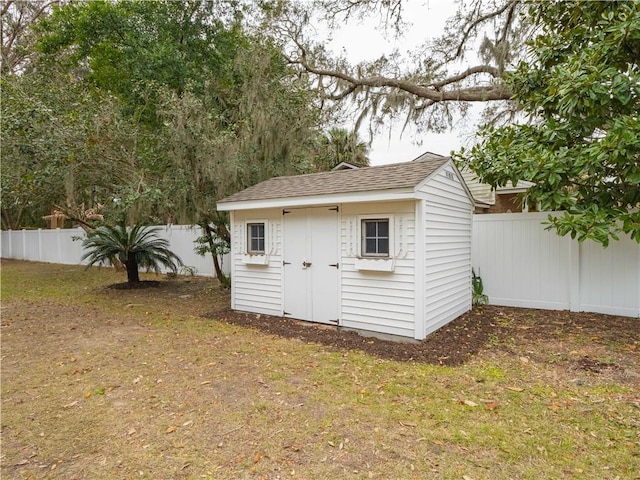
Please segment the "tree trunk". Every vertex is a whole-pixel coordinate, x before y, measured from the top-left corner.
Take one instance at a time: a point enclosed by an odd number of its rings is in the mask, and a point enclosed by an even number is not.
[[[140,281],[139,277],[138,264],[135,258],[135,254],[129,254],[125,263],[126,268],[127,272],[127,279],[129,284],[135,283],[139,283]]]
[[[216,231],[212,229],[208,222],[202,222],[201,227],[204,231],[206,235],[212,257],[213,262],[216,276],[223,287],[226,288],[230,287],[230,279],[222,271],[218,258],[214,244],[213,239],[213,235],[216,235]]]
[[[16,229],[16,225],[12,220],[10,213],[4,209],[2,209],[1,214],[2,224],[2,229],[5,230],[12,230]]]
[[[222,271],[221,267],[219,263],[218,256],[214,254],[212,254],[216,275],[221,284],[224,288],[229,288],[230,286],[230,278],[225,275]]]

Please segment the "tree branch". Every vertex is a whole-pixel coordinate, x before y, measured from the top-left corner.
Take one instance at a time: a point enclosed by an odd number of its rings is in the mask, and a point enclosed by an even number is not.
[[[345,22],[353,16],[357,18],[363,18],[368,14],[379,11],[382,16],[382,11],[386,11],[386,25],[391,24],[396,31],[399,31],[402,21],[402,6],[403,0],[331,0],[322,2],[323,7],[332,21],[336,21],[337,17],[341,16]]]
[[[337,101],[341,100],[345,98],[352,93],[358,88],[358,84],[352,84],[346,89],[340,93],[338,94],[327,95],[325,98],[330,100]]]
[[[385,88],[394,88],[405,92],[427,101],[420,106],[421,110],[436,103],[452,101],[482,102],[500,100],[509,100],[512,96],[510,89],[502,83],[494,85],[469,87],[445,90],[440,90],[446,86],[459,82],[474,75],[485,73],[495,78],[500,78],[500,69],[489,65],[481,65],[469,68],[461,73],[430,84],[424,85],[411,81],[398,78],[392,78],[379,75],[367,77],[357,77],[342,71],[316,67],[308,61],[306,47],[292,34],[291,39],[296,45],[300,52],[300,56],[298,60],[285,57],[289,63],[299,65],[307,71],[320,77],[326,76],[349,83],[349,87],[339,93],[325,95],[326,99],[338,101],[343,99],[361,87]],[[513,0],[509,3],[516,3],[521,0]],[[505,6],[502,11],[506,10]]]
[[[462,38],[456,50],[454,58],[458,58],[461,54],[465,44],[471,33],[478,25],[492,18],[494,18],[500,15],[510,8],[514,8],[522,0],[510,0],[503,6],[497,10],[481,16],[477,18],[467,26],[463,33]],[[510,12],[509,17],[509,23],[512,19],[512,12]]]
[[[441,87],[457,82],[472,75],[480,73],[488,73],[498,77],[496,68],[485,65],[471,68],[460,74],[427,86],[418,84],[407,80],[378,76],[359,78],[340,71],[318,68],[311,65],[306,59],[306,51],[299,45],[301,49],[301,56],[300,60],[290,62],[299,64],[307,71],[316,75],[332,77],[349,83],[350,87],[340,94],[328,97],[334,100],[340,100],[360,87],[383,87],[394,88],[411,94],[419,98],[428,100],[434,103],[449,101],[461,101],[478,102],[496,100],[509,100],[512,95],[510,90],[503,84],[487,86],[472,87],[440,91]]]
[[[14,0],[7,0],[4,4],[2,9],[0,12],[0,17],[5,15],[10,7],[14,2]]]
[[[14,44],[19,45],[21,41],[24,42],[28,29],[34,25],[38,20],[51,6],[60,2],[60,0],[56,0],[44,1],[40,3],[33,1],[20,4],[16,4],[13,0],[6,0],[0,12],[0,17],[2,17],[2,22],[0,28],[2,40],[1,45],[2,69],[2,73],[8,73],[13,72],[18,64],[26,58],[28,54],[16,52],[18,49],[14,48]]]
[[[461,73],[448,78],[441,81],[428,84],[432,87],[438,89],[450,84],[458,82],[470,76],[475,75],[481,73],[487,73],[491,75],[495,78],[500,78],[500,72],[498,68],[488,65],[481,65],[472,67]]]
[[[509,29],[513,20],[513,16],[515,12],[516,2],[514,2],[509,9],[505,23],[503,28],[502,33],[498,41],[498,43],[502,43],[506,40]]]

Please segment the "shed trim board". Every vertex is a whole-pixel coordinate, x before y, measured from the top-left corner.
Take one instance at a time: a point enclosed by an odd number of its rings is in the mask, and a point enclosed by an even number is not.
[[[428,155],[404,164],[327,172],[268,180],[220,201],[218,209],[230,212],[232,240],[231,253],[231,309],[266,314],[337,325],[347,328],[421,339],[471,308],[471,217],[475,202],[450,158]],[[247,223],[264,222],[264,250],[248,252]],[[346,191],[350,181],[362,188],[360,181],[369,182],[370,190]]]
[[[416,339],[422,339],[427,335],[426,326],[427,321],[425,315],[425,307],[424,302],[418,301],[415,308],[416,319],[424,319],[421,321],[416,321],[415,336]],[[414,216],[415,228],[418,233],[424,231],[425,213],[425,200],[417,202]],[[425,265],[425,240],[424,235],[415,235],[416,265]],[[414,298],[418,299],[424,296],[425,275],[418,275],[415,277],[414,290]]]

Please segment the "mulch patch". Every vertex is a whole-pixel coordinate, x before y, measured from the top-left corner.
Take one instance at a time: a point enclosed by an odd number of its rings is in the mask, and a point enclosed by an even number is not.
[[[258,329],[271,334],[320,344],[341,350],[359,350],[383,359],[455,366],[466,362],[490,344],[498,345],[506,341],[543,341],[575,334],[585,335],[593,341],[603,343],[612,342],[628,344],[630,348],[640,350],[640,319],[597,314],[491,306],[482,306],[470,311],[418,342],[395,341],[363,336],[353,331],[286,318],[224,310],[208,314],[208,318],[218,319],[234,324]]]
[[[132,290],[154,288],[159,288],[163,286],[163,282],[158,281],[146,280],[141,281],[133,283],[125,282],[112,284],[107,286],[107,288],[119,290]]]
[[[595,373],[600,373],[604,370],[609,369],[619,370],[621,367],[612,362],[605,362],[594,359],[590,359],[588,356],[575,361],[577,368]]]

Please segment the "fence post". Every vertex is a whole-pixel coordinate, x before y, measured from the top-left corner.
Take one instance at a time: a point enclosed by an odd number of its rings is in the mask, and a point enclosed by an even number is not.
[[[569,237],[564,237],[568,239],[569,245],[569,260],[570,264],[569,281],[569,297],[570,311],[580,311],[580,244],[578,241],[574,240]]]
[[[22,229],[21,234],[22,232],[22,259],[24,260],[28,260],[27,256],[26,245],[26,229]]]
[[[78,240],[79,244],[80,258],[82,258],[83,253],[84,255],[84,250],[82,246],[83,242],[83,237],[85,234],[84,228],[83,230],[81,226],[76,228],[77,236],[81,238]],[[84,264],[86,263],[81,260],[80,259],[80,264]]]
[[[38,261],[42,261],[42,243],[41,228],[38,228],[37,232],[38,232],[37,236],[38,246]]]
[[[60,232],[60,228],[56,228],[56,236],[55,234],[56,240],[56,244],[57,262],[55,263],[63,263],[62,261],[62,257],[61,246],[60,237],[61,233]]]

